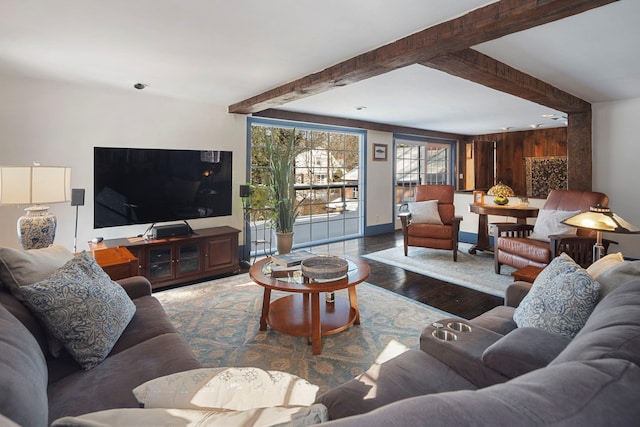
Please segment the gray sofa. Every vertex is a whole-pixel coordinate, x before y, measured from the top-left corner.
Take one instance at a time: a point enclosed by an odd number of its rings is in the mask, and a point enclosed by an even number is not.
[[[640,279],[634,279],[618,287],[599,302],[578,334],[572,339],[536,328],[526,327],[518,328],[513,319],[515,308],[532,285],[518,281],[508,289],[504,306],[498,307],[472,320],[446,319],[439,321],[444,327],[427,326],[421,336],[420,350],[412,349],[378,366],[374,366],[362,375],[319,396],[317,400],[328,408],[330,421],[326,426],[467,426],[471,425],[518,426],[541,425],[570,426],[639,425],[640,416]],[[457,340],[443,341],[433,336],[436,329],[456,333]],[[458,331],[457,321],[471,326],[469,332]]]
[[[145,277],[135,277],[119,281],[135,305],[135,313],[104,361],[89,370],[84,370],[67,352],[55,358],[50,352],[44,327],[39,319],[0,282],[0,426],[11,421],[25,427],[42,427],[63,416],[72,416],[110,408],[139,407],[132,391],[135,387],[151,379],[177,372],[202,367],[192,351],[170,322],[160,303],[151,294],[151,286]],[[4,274],[12,274],[3,263]]]

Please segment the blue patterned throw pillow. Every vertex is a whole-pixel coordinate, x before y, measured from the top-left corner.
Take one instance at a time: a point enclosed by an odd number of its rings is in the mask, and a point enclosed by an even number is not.
[[[592,279],[590,275],[567,255],[563,253],[557,257],[539,274],[529,292],[515,310],[513,318],[518,327],[532,327],[545,330],[571,338],[575,336],[583,326],[598,302],[599,296],[600,284]]]
[[[71,355],[87,371],[104,360],[115,344],[135,313],[136,308],[124,289],[110,279],[91,255],[84,252],[77,255],[47,278],[31,285],[19,287],[28,308],[40,318],[53,335],[60,340]]]

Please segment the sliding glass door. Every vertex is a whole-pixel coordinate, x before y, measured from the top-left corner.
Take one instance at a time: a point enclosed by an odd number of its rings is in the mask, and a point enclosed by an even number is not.
[[[362,236],[364,223],[363,212],[361,165],[361,154],[365,136],[365,131],[344,129],[262,119],[251,118],[249,140],[250,178],[251,184],[265,184],[268,170],[264,153],[264,140],[280,129],[296,129],[297,143],[302,151],[295,159],[295,186],[297,199],[300,203],[300,213],[294,225],[294,247],[300,247],[342,239]],[[269,224],[265,223],[266,234],[273,232]],[[261,236],[263,241],[270,236]]]
[[[415,189],[417,185],[426,184],[455,184],[455,147],[456,141],[439,140],[403,135],[394,135],[395,157],[395,200],[396,212],[408,202],[415,200]]]

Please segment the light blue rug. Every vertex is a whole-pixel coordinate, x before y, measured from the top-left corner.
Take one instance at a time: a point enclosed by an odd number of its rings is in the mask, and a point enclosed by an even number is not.
[[[253,283],[246,273],[236,276],[154,293],[164,307],[173,323],[185,338],[201,362],[206,366],[214,367],[233,366],[250,366],[293,373],[319,386],[321,392],[349,380],[366,370],[373,364],[408,348],[418,348],[420,333],[427,324],[452,315],[366,283],[357,286],[358,299],[361,312],[361,325],[355,325],[340,333],[322,338],[323,346],[321,354],[314,356],[306,338],[290,336],[272,330],[258,331],[263,288]],[[274,292],[272,300],[285,294]],[[347,293],[337,293],[343,297]]]
[[[437,279],[487,293],[495,296],[504,297],[505,290],[513,281],[511,274],[515,269],[509,266],[502,266],[500,275],[494,273],[494,267],[493,254],[479,251],[474,256],[468,253],[471,244],[460,243],[457,262],[452,261],[452,251],[415,247],[408,247],[408,256],[404,257],[404,251],[402,246],[392,248],[365,255],[363,257]]]

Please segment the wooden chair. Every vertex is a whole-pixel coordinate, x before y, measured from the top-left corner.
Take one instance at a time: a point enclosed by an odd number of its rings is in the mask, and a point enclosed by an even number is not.
[[[416,223],[412,221],[412,216],[411,212],[404,212],[399,215],[402,223],[404,240],[404,255],[407,256],[408,252],[408,246],[424,247],[437,249],[452,250],[453,254],[453,260],[457,262],[458,240],[458,236],[461,218],[455,216],[454,197],[454,188],[450,185],[420,185],[416,187],[415,202],[434,200],[438,201],[437,207],[440,218],[443,224],[438,224]]]
[[[494,257],[494,268],[496,273],[500,274],[501,265],[508,265],[518,269],[531,265],[544,268],[554,258],[562,252],[566,253],[579,264],[585,268],[592,263],[592,249],[596,239],[595,231],[578,228],[575,235],[549,235],[549,241],[537,240],[529,237],[535,226],[527,224],[499,223],[495,225],[496,231]],[[598,204],[606,207],[609,199],[604,193],[587,191],[565,190],[552,190],[549,195],[542,209],[572,211],[588,211],[589,207]],[[603,241],[606,250],[612,241]]]

